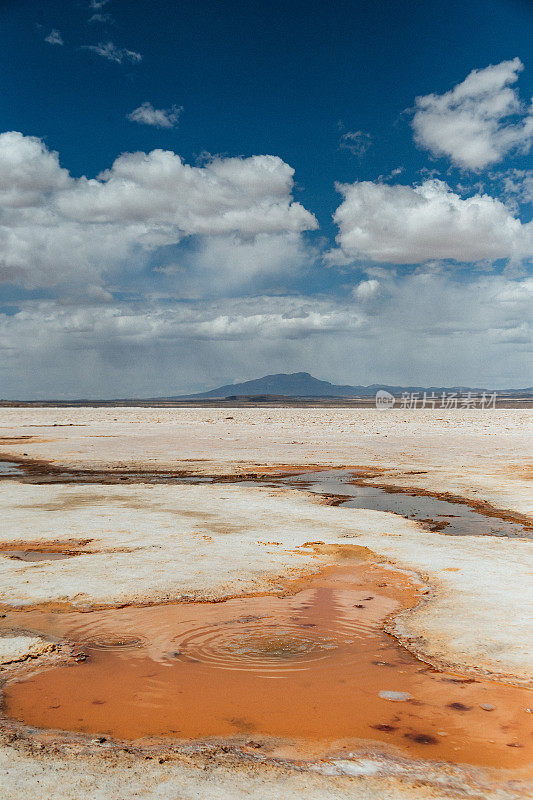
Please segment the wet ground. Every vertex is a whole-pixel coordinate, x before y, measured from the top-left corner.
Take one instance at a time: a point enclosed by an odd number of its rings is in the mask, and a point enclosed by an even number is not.
[[[2,460],[0,460],[0,477],[5,476],[21,476],[25,473],[19,463]]]
[[[8,549],[0,550],[0,555],[6,557],[22,561],[29,562],[48,561],[59,560],[70,557],[73,554],[66,552],[58,552],[28,549],[24,550]]]
[[[266,752],[310,757],[356,749],[361,742],[412,757],[515,769],[530,764],[533,752],[533,695],[528,689],[437,671],[419,661],[382,630],[388,616],[421,601],[418,587],[403,573],[378,564],[350,562],[327,569],[320,575],[292,588],[288,596],[245,597],[218,603],[177,603],[86,612],[8,611],[0,621],[0,632],[23,631],[74,643],[81,651],[78,659],[6,685],[3,710],[7,717],[35,727],[133,739],[168,735],[176,740],[236,738]],[[427,529],[458,536],[522,537],[532,534],[521,524],[481,514],[467,504],[352,483],[355,475],[341,469],[267,480],[276,485],[288,483],[335,499],[348,506],[388,511],[421,521]],[[37,549],[4,550],[0,555],[28,561],[67,557],[72,553]],[[57,482],[70,482],[64,475]]]
[[[377,486],[367,473],[344,469],[324,470],[314,472],[304,471],[298,474],[263,476],[249,483],[255,486],[279,486],[288,485],[304,489],[323,496],[336,498],[336,503],[349,507],[394,513],[421,522],[427,530],[442,532],[447,535],[490,536],[533,539],[533,526],[528,523],[509,519],[512,515],[502,511],[500,517],[496,508],[489,515],[471,503],[445,499],[432,495],[393,486]],[[17,477],[39,483],[96,483],[200,484],[213,482],[214,478],[207,476],[195,476],[169,472],[116,471],[108,472],[70,471],[51,470],[37,465],[29,465],[0,460],[0,477]]]

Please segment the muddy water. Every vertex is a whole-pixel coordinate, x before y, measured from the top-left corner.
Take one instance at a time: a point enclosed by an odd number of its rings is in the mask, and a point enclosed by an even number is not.
[[[533,740],[531,730],[533,698],[528,690],[436,671],[419,662],[380,629],[387,615],[418,602],[418,589],[402,574],[375,563],[351,563],[331,568],[297,588],[294,594],[284,597],[263,596],[216,603],[175,604],[84,613],[9,612],[0,622],[0,629],[18,628],[81,644],[87,660],[56,667],[6,685],[3,709],[8,717],[33,726],[134,739],[150,736],[169,736],[182,740],[228,737],[274,752],[273,742],[283,742],[284,752],[309,757],[356,748],[361,742],[415,757],[515,768],[531,760]]]

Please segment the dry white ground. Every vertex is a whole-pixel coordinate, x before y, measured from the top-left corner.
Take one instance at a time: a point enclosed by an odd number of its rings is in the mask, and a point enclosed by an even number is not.
[[[531,641],[532,573],[531,544],[525,540],[442,536],[394,514],[326,506],[315,497],[295,489],[268,489],[239,484],[155,485],[29,485],[13,479],[0,481],[0,542],[89,540],[86,554],[63,560],[30,564],[0,557],[0,601],[13,606],[64,599],[76,605],[190,597],[220,597],[264,589],[275,589],[281,579],[301,571],[317,569],[323,561],[298,546],[310,541],[361,545],[422,576],[432,588],[426,602],[394,622],[404,639],[413,638],[427,655],[465,668],[478,667],[524,679],[533,677],[528,645]],[[283,465],[355,466],[385,470],[382,481],[486,501],[503,510],[533,514],[530,461],[533,441],[533,414],[522,410],[480,411],[390,411],[339,409],[82,409],[0,409],[0,451],[4,456],[36,458],[67,468],[181,470],[204,474],[229,475]],[[526,797],[524,785],[484,784],[485,777],[444,767],[383,765],[378,758],[315,766],[314,771],[209,762],[155,764],[124,758],[73,757],[70,752],[32,754],[14,743],[0,751],[5,767],[5,799],[65,800],[72,798],[187,798],[294,797],[390,800],[468,797],[501,799]]]

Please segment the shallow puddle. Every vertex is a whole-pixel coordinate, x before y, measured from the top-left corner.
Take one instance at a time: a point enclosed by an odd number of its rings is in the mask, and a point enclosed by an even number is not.
[[[2,460],[0,460],[0,477],[5,476],[16,476],[24,474],[22,469],[19,463]]]
[[[531,730],[533,698],[528,690],[439,672],[419,662],[380,629],[389,614],[418,601],[418,591],[404,575],[373,562],[334,567],[300,585],[291,597],[262,596],[215,603],[173,604],[82,613],[8,612],[0,622],[0,630],[19,629],[80,643],[87,660],[48,669],[5,686],[4,711],[8,717],[39,728],[78,731],[127,739],[166,735],[181,740],[233,737],[271,753],[275,741],[296,756],[312,757],[354,748],[362,742],[415,757],[511,768],[523,767],[531,758]]]
[[[465,535],[532,538],[533,534],[531,529],[519,523],[486,515],[477,511],[466,503],[452,502],[435,497],[422,495],[378,487],[353,483],[353,473],[345,470],[334,470],[309,473],[287,479],[284,481],[319,494],[328,495],[344,495],[347,499],[341,504],[346,507],[361,508],[394,513],[421,522],[429,530],[439,531],[447,535]]]
[[[0,556],[8,557],[17,560],[28,562],[35,562],[64,559],[71,557],[74,553],[62,552],[58,551],[56,552],[40,550],[13,550],[0,550]]]

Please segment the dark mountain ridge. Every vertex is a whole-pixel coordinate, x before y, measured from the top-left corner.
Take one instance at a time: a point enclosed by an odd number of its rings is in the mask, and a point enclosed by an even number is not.
[[[222,386],[202,393],[168,397],[164,399],[171,400],[208,399],[262,395],[309,398],[358,397],[373,397],[379,389],[384,390],[396,396],[404,392],[471,392],[494,391],[486,388],[478,388],[459,386],[447,387],[399,386],[381,384],[361,385],[337,385],[327,381],[317,379],[307,372],[283,373],[264,376],[260,378]],[[511,395],[533,394],[533,388],[526,389],[513,389],[501,390],[502,394]]]

